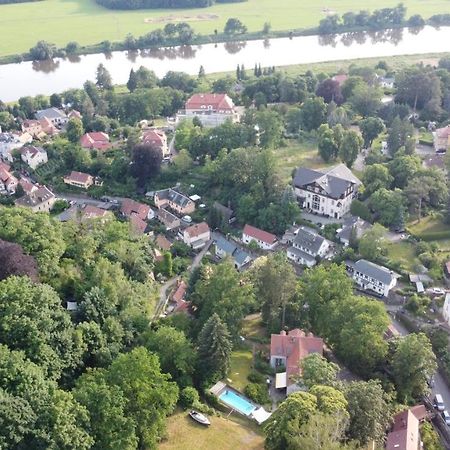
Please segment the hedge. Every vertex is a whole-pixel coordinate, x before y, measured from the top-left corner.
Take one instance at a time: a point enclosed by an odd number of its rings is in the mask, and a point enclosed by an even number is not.
[[[447,230],[437,231],[433,232],[429,232],[417,233],[416,236],[425,241],[430,241],[446,239],[450,239],[450,228]]]

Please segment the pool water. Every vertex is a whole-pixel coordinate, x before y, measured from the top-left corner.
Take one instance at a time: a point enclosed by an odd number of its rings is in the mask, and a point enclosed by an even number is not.
[[[249,416],[252,412],[252,411],[256,409],[254,405],[244,398],[234,392],[229,390],[225,390],[219,397],[220,400],[229,406],[243,414]]]

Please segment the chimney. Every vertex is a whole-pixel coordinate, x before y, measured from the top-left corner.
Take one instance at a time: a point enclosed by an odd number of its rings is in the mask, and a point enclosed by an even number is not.
[[[281,336],[286,336],[286,331],[284,330],[283,329],[280,333]]]

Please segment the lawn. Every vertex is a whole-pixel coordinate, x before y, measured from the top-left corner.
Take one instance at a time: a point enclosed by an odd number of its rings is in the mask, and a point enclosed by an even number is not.
[[[260,342],[263,340],[267,340],[268,338],[266,330],[262,321],[261,314],[257,312],[256,314],[252,314],[244,318],[242,329],[242,334],[246,339],[253,340]]]
[[[230,364],[230,369],[228,373],[227,382],[232,386],[242,392],[247,384],[249,383],[247,377],[251,371],[251,367],[253,358],[251,351],[246,349],[241,349],[233,351]]]
[[[317,144],[312,142],[300,142],[292,140],[287,142],[287,145],[274,150],[273,152],[277,162],[277,171],[282,180],[288,183],[292,180],[292,173],[294,169],[300,166],[315,169],[333,165],[333,163],[325,163],[318,154]]]
[[[395,261],[400,263],[403,269],[409,272],[414,271],[415,266],[420,263],[415,253],[415,248],[413,244],[408,242],[402,241],[403,242],[388,243],[387,245],[388,257],[391,261]]]
[[[449,226],[443,223],[441,219],[432,215],[422,218],[420,222],[418,222],[415,220],[408,225],[408,230],[413,234],[419,236],[424,233],[435,232],[440,232],[444,231],[449,230]]]
[[[232,420],[219,417],[211,417],[211,427],[206,428],[192,421],[184,411],[178,411],[167,419],[167,433],[168,439],[158,446],[159,450],[188,450],[209,449],[232,450],[238,449],[261,450],[264,448],[264,439],[260,429],[255,425],[250,423],[246,424]]]
[[[163,27],[166,22],[177,20],[188,20],[198,33],[213,34],[215,29],[222,30],[227,19],[231,17],[238,17],[245,23],[250,31],[261,30],[265,22],[270,22],[273,30],[284,30],[315,27],[325,15],[324,8],[341,13],[349,11],[358,11],[361,7],[361,2],[354,0],[329,0],[325,3],[310,1],[284,0],[281,8],[277,0],[249,0],[243,3],[217,4],[211,7],[199,9],[122,11],[109,10],[99,6],[92,0],[45,0],[36,2],[0,5],[0,56],[18,53],[26,51],[39,40],[46,40],[60,47],[65,46],[70,41],[76,41],[83,45],[94,44],[106,40],[114,41],[123,40],[128,32],[136,36],[142,35],[154,29]],[[435,0],[431,3],[420,0],[407,0],[403,2],[408,8],[407,15],[420,14],[427,18],[431,15],[448,11],[448,0]],[[398,0],[381,0],[375,4],[376,8],[393,7],[398,4]]]

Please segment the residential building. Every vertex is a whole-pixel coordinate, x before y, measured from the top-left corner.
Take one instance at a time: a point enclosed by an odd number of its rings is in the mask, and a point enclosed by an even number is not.
[[[131,199],[123,199],[121,206],[120,211],[124,216],[129,218],[134,215],[138,217],[144,221],[149,219],[150,217],[149,215],[151,210],[150,206],[139,202],[137,202]]]
[[[162,208],[161,208],[157,210],[156,217],[166,228],[166,230],[173,230],[179,227],[180,227],[181,223],[180,219],[176,216],[167,210]]]
[[[412,410],[408,409],[395,415],[393,423],[392,430],[388,433],[386,441],[386,450],[419,450],[422,448],[421,444],[419,428],[419,420],[413,412]]]
[[[82,115],[79,111],[75,110],[71,110],[68,114],[68,118],[69,120],[75,118],[73,119],[77,119],[81,120],[82,119]]]
[[[20,198],[15,201],[16,206],[26,207],[30,209],[34,212],[49,212],[53,206],[56,200],[55,196],[46,186],[42,186],[37,189],[29,194],[27,194]]]
[[[380,87],[387,89],[393,89],[394,87],[395,82],[395,78],[393,77],[379,77],[378,80]]]
[[[38,189],[38,186],[37,186],[27,179],[22,177],[21,179],[20,177],[19,183],[23,189],[25,194],[29,194],[33,192]]]
[[[354,235],[357,240],[367,231],[372,228],[372,225],[368,222],[358,217],[351,216],[344,221],[341,228],[337,230],[337,236],[340,242],[346,247],[350,245],[350,241],[352,232],[354,229]]]
[[[112,217],[112,213],[109,211],[98,207],[93,205],[86,205],[82,211],[82,220],[103,219],[105,219],[109,217]]]
[[[261,249],[268,250],[272,250],[275,248],[277,241],[277,237],[273,234],[247,224],[246,224],[243,231],[242,236],[242,240],[245,244],[249,244],[251,242],[255,242]]]
[[[443,308],[442,314],[445,321],[450,325],[450,293],[446,293]]]
[[[186,215],[191,213],[195,211],[195,202],[190,199],[186,196],[174,190],[174,189],[169,188],[155,192],[154,198],[154,202],[158,209],[164,208],[165,209],[168,207],[174,211],[181,215]]]
[[[348,75],[346,74],[338,74],[334,76],[333,75],[332,80],[335,81],[342,87],[342,86],[348,78]]]
[[[151,145],[153,147],[160,149],[163,157],[169,156],[169,149],[167,141],[167,137],[164,131],[156,129],[150,129],[143,132],[142,141],[143,144]]]
[[[242,249],[235,243],[231,241],[220,235],[216,235],[214,238],[215,248],[215,255],[220,259],[224,258],[228,256],[232,258],[234,262],[236,269],[241,270],[243,267],[251,262],[252,258],[249,253]]]
[[[3,193],[11,195],[15,193],[17,186],[19,182],[15,176],[11,173],[10,169],[10,165],[6,163],[0,161],[0,194]]]
[[[16,149],[20,148],[24,145],[32,142],[32,136],[28,133],[21,133],[19,134],[6,132],[4,133],[0,133],[0,158],[6,161],[13,162],[12,152]]]
[[[87,189],[94,184],[94,177],[89,174],[75,171],[72,171],[70,174],[63,178],[65,184],[71,185],[80,188]]]
[[[348,261],[347,266],[351,273],[354,280],[360,289],[371,292],[377,295],[387,297],[391,289],[396,286],[398,275],[392,271],[384,267],[363,259],[361,259],[354,263]]]
[[[361,181],[356,177],[352,173],[343,163],[331,169],[314,170],[302,167],[296,170],[293,182],[294,186],[294,190],[301,207],[313,213],[339,219],[349,212],[352,201],[357,195]]]
[[[164,251],[169,251],[172,246],[172,244],[164,235],[160,234],[156,236],[155,243],[158,248]]]
[[[97,150],[102,151],[108,150],[111,146],[108,134],[103,132],[91,132],[89,133],[85,133],[80,139],[80,144],[82,148],[89,149],[93,149]]]
[[[446,152],[450,147],[450,125],[446,125],[448,126],[442,128],[436,129],[433,133],[433,140],[435,151],[440,153],[442,152]]]
[[[46,150],[41,147],[31,146],[26,146],[21,149],[21,157],[22,161],[26,163],[31,169],[36,170],[37,167],[48,162],[48,158]]]
[[[308,227],[300,226],[294,234],[293,240],[289,242],[292,246],[287,249],[287,257],[295,263],[312,267],[317,263],[317,259],[325,257],[330,248],[330,244],[328,240],[321,236],[314,230]]]
[[[211,238],[210,228],[206,222],[200,222],[202,223],[192,225],[186,228],[183,232],[183,241],[188,245],[194,249],[202,248]]]
[[[59,130],[50,119],[43,117],[45,118],[40,119],[39,122],[41,126],[42,130],[45,135],[51,136],[55,135],[59,133]]]
[[[53,107],[42,110],[38,110],[35,114],[36,120],[47,119],[53,123],[56,127],[60,128],[68,122],[68,118],[65,112],[56,108]]]
[[[304,358],[313,353],[323,354],[323,348],[324,344],[323,339],[315,336],[311,333],[306,333],[299,329],[293,329],[288,333],[284,330],[277,334],[271,334],[270,357],[270,364],[272,368],[277,369],[281,367],[285,367],[285,372],[278,372],[276,376],[276,382],[275,387],[279,389],[286,389],[287,395],[300,389],[300,388],[293,379],[301,374],[300,363]]]
[[[22,126],[21,127],[23,132],[26,132],[30,134],[33,138],[38,139],[42,138],[45,134],[42,127],[41,123],[39,120],[27,119],[22,122]]]
[[[137,235],[144,235],[147,227],[147,222],[146,222],[142,219],[137,214],[133,213],[130,217],[129,219],[131,232]]]
[[[197,93],[190,97],[185,104],[185,109],[177,113],[176,122],[180,121],[184,119],[192,119],[196,116],[205,127],[216,127],[228,120],[235,122],[239,122],[239,115],[232,100],[227,94],[211,93]]]
[[[176,288],[173,292],[170,298],[169,304],[166,311],[168,314],[172,313],[176,313],[183,312],[189,314],[190,302],[186,301],[186,297],[187,285],[183,280],[177,282]]]

